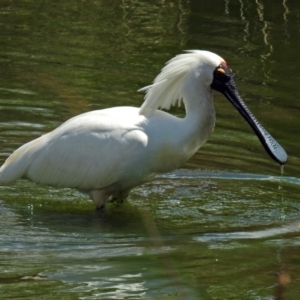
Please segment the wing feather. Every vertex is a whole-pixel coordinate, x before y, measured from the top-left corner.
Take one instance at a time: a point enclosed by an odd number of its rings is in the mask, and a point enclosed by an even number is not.
[[[138,123],[142,120],[137,108],[124,108],[119,108],[96,111],[80,115],[69,120],[53,131],[35,140],[24,145],[15,151],[7,160],[0,170],[0,182],[8,182],[20,177],[24,177],[38,183],[64,187],[71,187],[86,190],[104,187],[116,182],[125,174],[128,167],[143,153],[142,149],[147,143],[147,137],[144,132],[140,130]]]

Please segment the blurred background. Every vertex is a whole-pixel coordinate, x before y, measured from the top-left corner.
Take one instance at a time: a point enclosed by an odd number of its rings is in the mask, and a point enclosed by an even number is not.
[[[295,0],[209,0],[130,0],[92,1],[84,0],[62,1],[2,0],[0,4],[0,159],[1,165],[11,152],[24,143],[52,130],[71,117],[87,111],[115,106],[140,106],[144,96],[138,89],[149,84],[168,60],[187,49],[201,49],[215,52],[224,58],[235,74],[235,80],[241,95],[250,109],[262,124],[287,151],[289,158],[282,177],[279,165],[269,157],[245,121],[222,95],[215,93],[215,103],[217,119],[215,130],[211,138],[183,168],[134,190],[126,203],[122,205],[110,204],[104,212],[95,212],[93,204],[83,195],[73,190],[40,186],[21,180],[9,186],[0,186],[0,285],[8,299],[54,299],[58,297],[66,299],[271,299],[281,294],[287,299],[297,299],[300,293],[299,282],[300,262],[299,258],[300,234],[299,125],[300,93],[299,88],[300,4]],[[285,273],[289,279],[287,289],[278,289],[278,274]],[[184,108],[171,108],[172,115],[184,116]]]

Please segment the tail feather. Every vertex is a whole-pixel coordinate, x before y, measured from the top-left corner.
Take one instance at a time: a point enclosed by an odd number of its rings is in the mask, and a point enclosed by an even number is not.
[[[38,140],[39,139],[36,139],[22,146],[16,150],[7,158],[5,162],[0,169],[0,184],[7,184],[12,182],[24,176],[25,176],[26,173],[29,167],[31,159],[30,160],[31,155],[30,151],[36,144]]]

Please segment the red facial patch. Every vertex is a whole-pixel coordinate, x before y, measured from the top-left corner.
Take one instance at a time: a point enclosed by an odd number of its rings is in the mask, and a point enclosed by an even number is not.
[[[223,61],[219,64],[222,66],[227,67],[227,63],[224,61]]]

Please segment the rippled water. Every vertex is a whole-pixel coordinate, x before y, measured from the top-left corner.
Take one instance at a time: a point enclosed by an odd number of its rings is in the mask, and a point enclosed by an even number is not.
[[[284,294],[284,299],[295,299],[299,297],[300,202],[299,153],[298,149],[299,121],[298,57],[300,20],[300,7],[296,1],[193,1],[87,1],[39,2],[22,1],[2,1],[0,8],[0,154],[1,163],[15,149],[24,143],[51,130],[69,118],[85,111],[120,105],[140,106],[144,96],[135,91],[150,83],[166,61],[186,49],[208,49],[223,56],[236,74],[236,83],[247,105],[268,130],[285,148],[289,155],[289,161],[281,175],[279,166],[269,158],[247,125],[222,95],[215,94],[217,117],[216,129],[208,143],[180,170],[160,176],[154,181],[133,190],[127,202],[121,205],[116,203],[111,204],[103,211],[95,211],[92,202],[75,190],[50,188],[22,180],[7,186],[0,186],[0,285],[3,299],[274,299],[277,292],[278,272],[287,272],[291,280]],[[172,113],[183,116],[184,110],[172,108]]]

